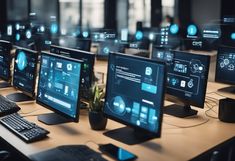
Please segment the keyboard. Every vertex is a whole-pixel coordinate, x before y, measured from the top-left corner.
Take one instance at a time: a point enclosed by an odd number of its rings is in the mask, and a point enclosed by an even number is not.
[[[84,145],[66,145],[64,146],[60,146],[46,151],[35,154],[29,157],[34,161],[50,161],[54,160],[59,161],[108,161],[102,157],[101,154],[91,149],[88,146]]]
[[[15,113],[20,110],[20,108],[16,103],[12,102],[6,98],[4,96],[0,95],[0,117],[5,116],[10,114]]]
[[[6,116],[0,119],[0,123],[15,134],[21,139],[27,143],[35,142],[44,138],[48,136],[46,135],[50,132],[40,127],[33,123],[26,120],[16,113],[14,113]]]

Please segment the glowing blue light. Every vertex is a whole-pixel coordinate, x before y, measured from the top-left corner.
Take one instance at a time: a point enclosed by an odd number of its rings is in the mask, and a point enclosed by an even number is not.
[[[19,33],[18,32],[15,36],[16,41],[20,41],[21,37]]]
[[[118,40],[116,38],[114,42],[117,43],[118,43]]]
[[[41,32],[45,32],[45,27],[44,26],[40,26],[40,30]]]
[[[19,30],[20,29],[20,25],[17,23],[15,27],[16,27],[16,30]]]
[[[51,26],[50,30],[52,34],[56,34],[58,31],[58,25],[56,23],[52,23],[54,24],[51,24]]]
[[[179,26],[176,24],[174,24],[170,26],[170,30],[171,34],[177,34],[179,31]]]
[[[84,38],[87,38],[89,35],[90,34],[86,31],[85,30],[82,34]]]
[[[149,36],[149,40],[152,40],[150,41],[154,40],[154,36],[155,38],[154,33],[150,33]]]
[[[105,54],[109,54],[110,51],[108,47],[105,47],[103,50],[103,51]]]
[[[136,40],[142,40],[143,38],[143,32],[139,31],[137,31],[135,35]]]
[[[235,40],[235,33],[232,33],[231,35],[231,39],[234,40]]]
[[[197,33],[197,27],[194,25],[189,25],[187,29],[188,35],[193,36],[195,36]]]
[[[16,60],[17,66],[20,71],[23,71],[27,65],[27,61],[26,54],[22,51],[21,50],[17,56],[17,59]]]
[[[26,38],[29,39],[32,37],[32,34],[30,30],[27,30],[26,33]]]

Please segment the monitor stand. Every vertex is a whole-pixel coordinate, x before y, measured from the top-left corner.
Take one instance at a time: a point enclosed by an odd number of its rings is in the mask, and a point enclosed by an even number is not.
[[[121,128],[113,130],[103,133],[106,136],[118,141],[129,145],[133,145],[145,142],[152,139],[156,138],[156,137],[149,133],[145,131],[135,129],[128,127],[125,127]]]
[[[33,101],[35,100],[31,97],[23,93],[13,93],[8,95],[5,97],[14,102],[22,102]]]
[[[39,121],[47,125],[56,125],[65,123],[72,122],[71,120],[64,117],[56,113],[50,113],[46,114],[43,114],[38,116],[38,121]]]
[[[0,88],[5,88],[12,87],[10,83],[6,82],[1,82],[0,84]]]
[[[228,93],[235,94],[235,86],[231,86],[227,87],[219,89],[217,90],[220,92]]]
[[[163,108],[164,115],[165,114],[166,114],[181,118],[183,118],[191,116],[197,115],[197,112],[199,112],[195,110],[190,107],[190,105],[186,105],[182,106],[181,105],[173,104],[174,105],[170,105]]]

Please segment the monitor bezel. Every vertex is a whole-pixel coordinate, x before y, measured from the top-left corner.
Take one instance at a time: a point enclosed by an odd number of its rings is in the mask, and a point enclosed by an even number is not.
[[[12,84],[14,88],[15,86],[15,88],[20,90],[21,91],[25,94],[29,96],[34,98],[35,97],[35,93],[36,81],[37,77],[38,61],[39,53],[36,51],[24,48],[17,47],[16,51],[15,52],[14,66],[13,73],[13,79]],[[16,61],[15,63],[17,55],[16,53],[19,51],[23,51],[31,54],[35,54],[36,55],[35,59],[36,58],[35,62],[36,61],[34,72],[33,75],[34,73],[33,85],[32,89],[33,89],[32,91],[28,91],[23,88],[19,86],[14,84],[15,75]]]
[[[219,68],[218,64],[219,56],[220,52],[233,50],[235,54],[235,47],[224,46],[220,46],[217,53],[216,64],[215,78],[215,82],[227,84],[231,85],[235,85],[235,80],[234,82],[232,81],[228,81],[223,79],[219,79],[218,76],[218,68]]]
[[[84,61],[80,59],[76,58],[72,58],[71,55],[71,53],[77,52],[79,56],[79,54],[81,55],[82,53],[82,57],[85,56],[85,57],[89,57],[90,61],[91,59],[91,64],[92,68],[90,73],[89,74],[90,80],[89,85],[91,88],[93,81],[94,68],[95,62],[95,54],[91,52],[81,50],[70,48],[59,46],[55,45],[51,45],[50,48],[50,53],[52,53],[54,52],[51,52],[51,48],[55,48],[61,50],[59,51],[64,50],[67,52],[68,50],[68,55],[69,53],[70,57],[67,58],[70,58],[80,60],[84,63]],[[64,56],[66,55],[62,55],[60,54],[55,53],[53,54]],[[84,90],[82,89],[80,88],[80,90]],[[83,73],[82,71],[81,74]]]
[[[174,59],[175,57],[175,53],[177,52],[182,54],[186,54],[202,56],[206,59],[207,65],[205,68],[208,69],[206,74],[205,77],[206,77],[204,86],[203,87],[204,91],[202,95],[202,102],[198,102],[197,100],[191,99],[186,100],[185,98],[181,98],[181,97],[170,94],[169,94],[167,86],[166,87],[166,99],[177,104],[183,103],[185,105],[190,105],[200,108],[202,108],[203,110],[204,106],[206,94],[206,92],[208,81],[208,79],[210,67],[210,61],[211,57],[208,55],[202,54],[198,54],[182,51],[171,50],[169,51],[174,52]]]
[[[12,44],[11,43],[11,42],[3,40],[0,40],[0,46],[4,46],[7,45],[7,49],[9,46],[9,53],[7,53],[7,57],[8,55],[10,59],[11,59],[9,64],[8,65],[8,69],[9,77],[5,77],[2,75],[0,75],[0,79],[1,79],[8,82],[9,81],[10,81],[12,76],[11,72],[11,68],[12,60],[11,51],[13,48]]]
[[[81,68],[80,72],[81,74],[81,71],[83,67],[82,68],[83,64],[83,61],[67,57],[59,55],[56,55],[56,54],[44,51],[41,53],[40,66],[39,75],[38,79],[37,92],[36,99],[36,103],[62,116],[65,118],[66,118],[74,122],[79,122],[80,106],[80,90],[79,88],[78,90],[78,97],[76,111],[76,116],[75,118],[60,111],[55,108],[44,103],[38,99],[38,94],[39,94],[38,92],[40,87],[39,86],[41,74],[41,70],[42,56],[45,55],[52,57],[58,58],[74,62],[79,63],[81,64]],[[79,82],[79,87],[80,89],[81,77],[80,75],[79,81],[78,84]]]
[[[124,125],[126,125],[130,127],[141,131],[146,132],[157,138],[160,137],[161,137],[162,124],[163,116],[164,100],[165,96],[164,97],[165,92],[166,78],[166,67],[165,62],[161,61],[156,61],[146,58],[136,56],[132,55],[128,55],[123,53],[115,52],[110,52],[109,57],[109,58],[114,55],[116,55],[126,57],[137,60],[144,61],[152,63],[157,63],[160,65],[162,65],[165,72],[161,73],[163,74],[163,82],[162,97],[160,107],[159,113],[160,111],[159,118],[159,126],[158,131],[154,132],[140,127],[130,123],[118,118],[111,115],[110,115],[104,111],[104,116],[110,119],[120,123]],[[107,81],[106,85],[106,89],[105,100],[107,99],[108,92],[109,82]],[[108,65],[107,76],[107,80],[109,78],[109,70],[110,70],[109,66],[111,65],[109,60]],[[105,101],[105,102],[106,105],[106,101]]]

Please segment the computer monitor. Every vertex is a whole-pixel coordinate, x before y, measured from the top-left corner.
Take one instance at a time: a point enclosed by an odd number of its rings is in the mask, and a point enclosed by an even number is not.
[[[231,47],[227,47],[223,46],[218,49],[217,60],[216,70],[215,81],[217,82],[224,83],[228,84],[233,85],[225,88],[219,89],[219,91],[231,93],[235,93],[235,76],[234,78],[235,70],[235,48]]]
[[[206,55],[195,54],[186,52],[179,51],[163,50],[153,47],[152,59],[165,61],[167,65],[167,81],[166,96],[167,100],[177,103],[164,108],[164,113],[178,117],[182,117],[180,118],[196,115],[198,111],[191,109],[191,105],[201,108],[204,108],[205,96],[206,93],[208,76],[210,60],[210,56]]]
[[[111,40],[107,40],[102,42],[101,43],[100,41],[98,50],[97,55],[97,59],[108,59],[109,55],[109,54],[111,51],[114,52],[121,52],[123,53],[125,49],[123,44],[121,44],[118,42]]]
[[[52,45],[54,45],[61,46],[69,48],[72,48],[76,49],[90,52],[91,46],[91,39],[87,38],[79,38],[72,36],[61,36],[59,37],[58,38],[57,43]]]
[[[70,58],[45,52],[42,52],[41,55],[40,67],[37,93],[36,102],[41,105],[55,112],[56,113],[51,113],[38,116],[38,120],[46,124],[51,125],[69,122],[73,121],[74,122],[78,122],[79,118],[79,93],[81,78],[81,72],[83,69],[82,61],[75,59]]]
[[[105,116],[111,119],[129,126],[111,131],[106,132],[105,135],[111,137],[127,144],[134,144],[142,142],[153,138],[160,137],[161,132],[162,114],[162,109],[164,101],[165,77],[166,70],[164,62],[153,61],[149,59],[140,57],[117,53],[110,53],[108,67],[108,71],[105,102],[104,111]]]
[[[94,68],[95,58],[95,54],[88,52],[74,49],[63,47],[52,45],[51,44],[50,51],[52,53],[53,53],[80,60],[81,60],[85,63],[83,63],[83,67],[81,71],[81,79],[80,92],[80,96],[83,98],[87,99],[89,98],[88,93],[93,81]]]
[[[10,42],[2,40],[0,40],[0,79],[1,79],[5,82],[0,82],[0,88],[4,88],[12,86],[10,85],[11,75],[11,69],[10,71],[12,59],[11,53],[12,45]]]
[[[11,100],[15,102],[19,102],[32,101],[34,100],[35,92],[35,88],[37,72],[38,54],[38,52],[32,50],[21,48],[16,49],[14,64],[13,84],[13,86],[23,92],[18,93],[15,93],[7,95],[6,97]]]

